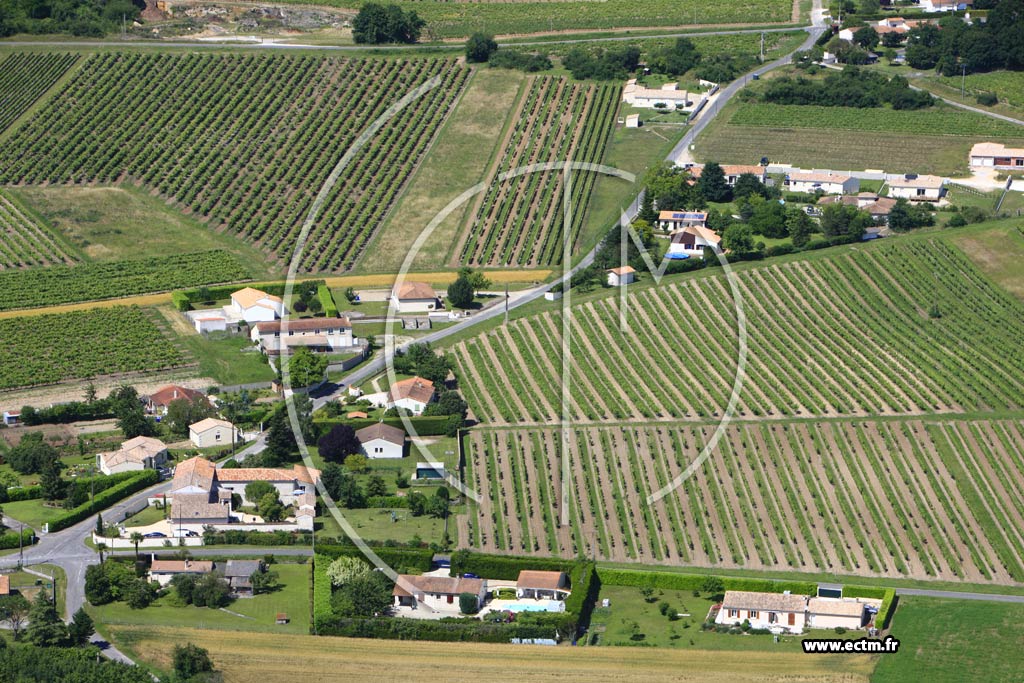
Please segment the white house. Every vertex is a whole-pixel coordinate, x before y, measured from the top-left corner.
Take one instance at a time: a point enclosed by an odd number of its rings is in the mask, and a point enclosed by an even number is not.
[[[398,313],[425,313],[440,309],[437,296],[432,286],[423,282],[404,282],[401,286],[393,290],[391,294],[391,304]]]
[[[625,116],[625,128],[639,128],[641,124],[639,114],[633,114]]]
[[[672,259],[688,258],[693,255],[703,258],[705,248],[719,249],[721,237],[711,230],[702,226],[690,226],[676,232],[671,236],[671,243],[665,257]]]
[[[767,182],[768,176],[766,167],[758,165],[741,165],[721,164],[720,166],[724,174],[726,183],[731,187],[734,186],[739,177],[746,174],[754,175],[763,185]],[[704,164],[694,164],[687,169],[693,179],[699,179],[703,172]]]
[[[987,142],[974,144],[970,152],[970,166],[976,168],[983,168],[987,167],[1008,170],[1024,170],[1024,148],[1009,148],[1002,144]]]
[[[521,570],[518,576],[516,584],[516,597],[520,598],[556,600],[564,600],[570,593],[568,578],[564,572],[552,571]]]
[[[973,0],[920,0],[919,6],[923,11],[928,13],[962,11],[969,10],[973,5]]]
[[[914,201],[938,201],[944,194],[944,179],[940,177],[931,175],[913,175],[901,179],[888,181],[889,196],[893,198],[904,198]]]
[[[608,285],[614,287],[622,285],[626,285],[635,282],[636,273],[635,269],[630,266],[622,266],[607,270]]]
[[[686,227],[695,226],[705,227],[707,218],[707,212],[699,211],[683,211],[661,210],[658,217],[657,226],[663,230],[670,231],[680,230]]]
[[[416,415],[422,414],[427,405],[435,400],[436,395],[434,383],[421,377],[413,377],[405,380],[398,381],[386,392],[365,396],[373,404],[387,409],[394,408],[403,408]]]
[[[103,474],[109,475],[123,472],[157,468],[163,465],[167,460],[168,453],[166,444],[158,439],[144,436],[140,436],[123,442],[119,450],[111,452],[97,454],[97,466]]]
[[[837,627],[842,627],[855,630],[864,627],[870,620],[870,615],[867,609],[869,602],[848,598],[833,598],[811,597],[808,601],[807,607],[808,613],[808,628],[833,629]]]
[[[460,610],[459,597],[463,592],[476,595],[477,611],[484,602],[485,586],[483,579],[408,575],[400,574],[393,590],[394,606],[416,609],[423,605],[431,609],[446,612],[456,612]]]
[[[283,505],[300,504],[303,494],[314,492],[316,483],[320,476],[320,471],[300,465],[294,465],[291,469],[279,468],[223,468],[216,471],[214,482],[216,491],[228,490],[231,494],[237,494],[241,496],[243,504],[256,504],[258,501],[248,501],[245,497],[245,486],[255,481],[265,481],[274,486]]]
[[[739,591],[726,591],[721,607],[714,622],[726,625],[742,625],[744,621],[749,621],[751,627],[757,629],[779,629],[796,634],[801,633],[806,625],[807,596],[786,594]]]
[[[298,347],[304,346],[315,352],[334,353],[358,350],[357,341],[353,336],[352,325],[348,318],[313,318],[255,323],[249,337],[269,356],[277,356],[283,353],[290,354]]]
[[[284,304],[281,298],[251,287],[247,287],[232,293],[230,306],[234,313],[248,324],[264,321],[270,321],[283,317],[285,310]]]
[[[856,194],[859,190],[859,179],[850,176],[830,173],[795,172],[787,175],[784,182],[786,189],[792,192],[798,192],[813,193],[819,191],[829,194]]]
[[[198,448],[203,448],[220,445],[227,446],[240,439],[240,434],[233,424],[227,421],[213,418],[207,418],[189,426],[189,436],[192,443]]]
[[[689,110],[693,108],[696,99],[695,95],[684,90],[678,90],[678,83],[666,83],[659,89],[647,88],[637,83],[636,79],[629,79],[624,87],[622,97],[623,102],[632,106],[640,108],[654,108],[672,110]]]
[[[381,422],[356,431],[356,436],[360,442],[362,454],[371,459],[403,458],[406,433],[401,429]]]
[[[20,411],[3,411],[3,423],[7,426],[15,426],[20,424]]]

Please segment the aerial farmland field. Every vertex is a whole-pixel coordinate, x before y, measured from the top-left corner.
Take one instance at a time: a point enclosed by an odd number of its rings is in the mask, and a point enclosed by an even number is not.
[[[0,58],[0,133],[25,112],[77,62],[80,56],[73,54],[45,54],[13,53]]]

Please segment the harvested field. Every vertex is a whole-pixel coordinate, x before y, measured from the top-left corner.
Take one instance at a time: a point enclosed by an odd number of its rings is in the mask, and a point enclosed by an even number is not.
[[[713,426],[578,427],[571,429],[568,456],[571,474],[570,525],[560,528],[561,432],[553,429],[473,431],[468,441],[467,483],[485,496],[468,521],[472,535],[482,552],[593,557],[606,560],[694,566],[845,574],[1001,584],[1024,583],[1024,420],[933,421],[853,421],[748,424],[730,427],[708,461],[676,490],[648,506],[647,499],[693,463],[713,432]]]

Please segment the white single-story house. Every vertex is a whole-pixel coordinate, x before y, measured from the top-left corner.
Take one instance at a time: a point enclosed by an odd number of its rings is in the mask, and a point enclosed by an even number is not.
[[[422,604],[435,610],[450,612],[460,610],[459,597],[462,593],[470,593],[477,597],[477,610],[483,604],[485,593],[485,584],[482,579],[408,575],[400,574],[393,590],[394,607],[402,607],[417,608]]]
[[[173,577],[181,574],[204,575],[213,571],[215,562],[186,559],[182,560],[165,560],[153,559],[149,572],[149,579],[158,583],[162,586],[167,586]]]
[[[433,382],[417,376],[399,381],[392,385],[388,391],[377,394],[372,394],[365,397],[375,405],[386,409],[395,408],[403,408],[416,415],[421,414],[429,403],[433,402],[436,397],[435,387]]]
[[[740,176],[747,174],[753,175],[763,184],[767,183],[768,176],[766,167],[759,165],[741,165],[721,164],[726,183],[731,187],[735,185]],[[703,172],[704,164],[695,164],[687,167],[692,179],[699,179]]]
[[[857,599],[845,598],[834,598],[812,597],[808,601],[808,628],[833,629],[837,627],[842,627],[855,630],[863,627],[871,620],[867,608],[869,603]],[[873,604],[878,604],[876,600]]]
[[[240,434],[233,424],[225,420],[210,418],[206,418],[189,426],[189,436],[192,443],[198,448],[203,448],[221,445],[226,446],[240,440]]]
[[[227,330],[229,322],[227,317],[214,310],[205,310],[189,316],[196,330],[200,334]]]
[[[630,266],[621,266],[607,270],[607,279],[609,286],[613,286],[627,285],[636,281],[636,270]]]
[[[682,211],[660,210],[658,218],[657,225],[660,229],[668,231],[673,231],[692,226],[696,226],[705,227],[707,218],[707,212],[701,211]]]
[[[393,290],[391,294],[391,304],[397,313],[425,313],[442,308],[438,304],[438,298],[432,286],[423,282],[404,282],[401,286]]]
[[[557,600],[564,600],[570,593],[568,578],[564,572],[552,571],[521,570],[518,576],[516,584],[516,598],[523,598]]]
[[[625,117],[625,128],[639,128],[641,124],[639,114],[630,114]]]
[[[21,411],[3,411],[3,423],[7,426],[15,426],[21,423],[20,420]]]
[[[167,385],[159,389],[148,397],[144,397],[147,409],[151,414],[166,415],[170,403],[176,400],[185,400],[192,401],[196,399],[201,398],[209,402],[205,394],[201,391],[177,385]]]
[[[859,179],[845,175],[829,173],[801,172],[794,172],[786,175],[784,183],[786,189],[792,192],[814,193],[820,191],[826,194],[856,194],[859,190]]]
[[[919,6],[924,13],[964,11],[969,10],[973,5],[973,0],[920,0]]]
[[[721,240],[720,236],[712,230],[702,226],[690,226],[678,231],[672,235],[671,242],[666,257],[671,258],[687,258],[691,256],[697,256],[703,258],[705,248],[719,249]]]
[[[284,303],[281,298],[251,287],[247,287],[232,293],[230,306],[235,314],[247,323],[270,321],[283,317],[285,313]]]
[[[381,422],[356,431],[356,436],[360,441],[362,454],[371,459],[403,458],[406,433],[400,428]]]
[[[1006,170],[1024,170],[1024,148],[1009,148],[1002,144],[987,142],[974,144],[970,152],[970,166],[977,168],[987,167]]]
[[[888,181],[889,195],[894,198],[903,198],[913,201],[938,201],[944,195],[944,178],[932,175],[913,175],[901,179]]]
[[[623,89],[622,102],[640,108],[652,108],[672,110],[691,110],[699,96],[684,90],[678,90],[678,83],[667,83],[658,89],[648,88],[638,84],[636,79],[629,79]]]
[[[251,339],[267,356],[278,356],[283,352],[287,354],[293,353],[296,348],[304,346],[315,352],[334,353],[356,350],[357,340],[353,337],[352,325],[347,317],[339,318],[312,318],[283,321],[258,322],[254,325],[250,334]]]
[[[102,473],[108,475],[130,471],[137,471],[147,469],[154,469],[163,465],[167,460],[168,453],[167,445],[158,439],[144,436],[140,436],[122,442],[120,450],[97,454],[97,466]]]
[[[806,625],[807,596],[781,593],[769,593],[742,591],[726,591],[721,607],[715,619],[715,623],[727,625],[742,625],[744,621],[748,621],[753,629],[779,629],[796,634],[801,633]]]

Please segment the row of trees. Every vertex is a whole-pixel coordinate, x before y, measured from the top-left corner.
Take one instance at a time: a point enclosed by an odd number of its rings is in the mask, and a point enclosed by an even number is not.
[[[869,108],[889,104],[895,109],[918,109],[931,106],[935,101],[928,93],[911,89],[907,80],[900,76],[888,77],[882,74],[847,65],[841,72],[831,72],[822,79],[815,80],[785,77],[771,80],[761,96],[763,101],[776,104],[834,106]]]
[[[45,34],[60,33],[89,37],[101,37],[118,29],[124,20],[131,22],[135,20],[145,5],[143,1],[123,0],[20,0],[16,2],[0,2],[0,38],[20,33]]]
[[[414,10],[406,11],[394,4],[383,5],[375,3],[365,3],[353,20],[353,39],[358,44],[404,43],[409,44],[417,42],[426,23]]]
[[[6,623],[17,641],[24,641],[39,647],[66,647],[86,645],[94,632],[94,623],[82,607],[74,614],[70,623],[65,624],[58,614],[51,597],[46,590],[41,589],[30,603],[21,593],[14,593],[0,597],[0,621]]]

